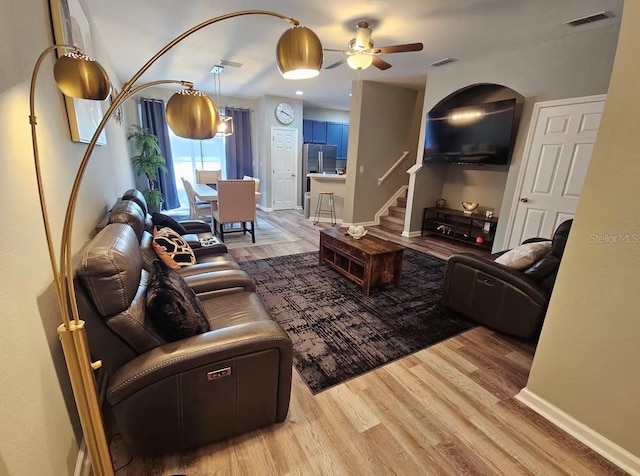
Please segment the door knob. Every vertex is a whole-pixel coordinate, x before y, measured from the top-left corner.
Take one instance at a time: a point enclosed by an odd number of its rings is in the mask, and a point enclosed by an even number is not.
[[[521,198],[520,201],[524,203],[527,203],[528,202],[528,198],[524,197],[525,198]]]

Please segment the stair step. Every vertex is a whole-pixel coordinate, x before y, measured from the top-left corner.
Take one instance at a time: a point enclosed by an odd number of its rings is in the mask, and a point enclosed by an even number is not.
[[[389,207],[389,216],[401,218],[404,220],[404,218],[406,214],[406,209],[407,208],[403,207],[391,206],[393,207]]]
[[[397,200],[397,206],[406,208],[407,200],[407,198],[405,197],[398,197]]]
[[[404,218],[400,218],[386,215],[380,218],[380,226],[386,229],[393,231],[402,232],[404,229]]]

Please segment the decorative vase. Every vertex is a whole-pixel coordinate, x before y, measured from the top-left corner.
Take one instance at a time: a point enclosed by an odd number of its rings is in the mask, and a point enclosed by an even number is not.
[[[464,213],[467,214],[473,214],[474,211],[478,208],[479,204],[475,202],[472,202],[462,201],[462,205],[464,209]]]
[[[441,198],[436,201],[436,207],[441,209],[446,207],[447,203],[447,201],[443,198]]]

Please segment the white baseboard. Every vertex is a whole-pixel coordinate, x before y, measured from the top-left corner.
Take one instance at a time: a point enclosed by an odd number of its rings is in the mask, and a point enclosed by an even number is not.
[[[74,476],[92,476],[92,468],[89,454],[86,446],[85,439],[83,438],[80,445],[75,467],[74,472]]]
[[[573,417],[526,388],[524,388],[514,397],[519,401],[580,441],[619,467],[633,475],[640,475],[640,458],[636,456],[577,420]]]
[[[401,236],[408,238],[420,237],[422,234],[422,232],[421,231],[417,231],[407,232],[403,231],[401,234]]]

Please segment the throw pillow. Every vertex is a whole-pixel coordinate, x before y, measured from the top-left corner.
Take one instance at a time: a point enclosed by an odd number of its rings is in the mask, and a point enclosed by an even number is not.
[[[528,268],[551,251],[552,241],[543,241],[541,242],[528,243],[516,247],[508,251],[495,259],[495,262],[517,270],[522,270]]]
[[[155,229],[152,244],[155,251],[159,258],[172,269],[178,269],[184,266],[188,266],[196,263],[195,255],[192,249],[183,237],[169,227],[162,227],[164,228]]]
[[[164,339],[169,342],[179,340],[209,331],[210,325],[205,312],[200,301],[181,275],[158,260],[154,260],[150,270],[146,296],[146,311]]]
[[[155,211],[152,215],[152,219],[153,225],[160,228],[164,227],[168,227],[172,229],[182,236],[189,233],[187,229],[177,221],[171,217]]]

